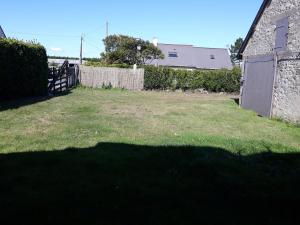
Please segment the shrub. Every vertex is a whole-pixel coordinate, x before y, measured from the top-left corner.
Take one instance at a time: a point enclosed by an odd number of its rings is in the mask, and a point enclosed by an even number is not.
[[[121,68],[131,68],[132,66],[125,64],[106,64],[100,61],[92,60],[90,60],[86,62],[85,65],[85,66],[98,67],[106,67]]]
[[[171,69],[163,67],[147,66],[145,68],[145,75],[144,88],[148,90],[151,89],[153,89],[164,90],[169,88],[172,87],[172,83],[174,79],[174,71]]]
[[[13,98],[27,96],[41,96],[47,94],[48,74],[48,68],[46,51],[44,47],[38,44],[31,42],[25,42],[13,39],[0,39],[0,98]]]
[[[106,85],[103,81],[102,88],[103,89],[109,90],[113,88],[112,84],[111,83],[110,81],[108,85]]]
[[[197,70],[193,71],[183,70],[177,70],[169,68],[161,67],[149,66],[145,66],[145,79],[144,88],[147,90],[162,90],[171,89],[173,90],[180,89],[185,91],[188,90],[204,89],[208,91],[215,92],[239,92],[240,86],[241,71],[239,68],[235,68],[232,70],[228,70],[224,69],[220,70]]]

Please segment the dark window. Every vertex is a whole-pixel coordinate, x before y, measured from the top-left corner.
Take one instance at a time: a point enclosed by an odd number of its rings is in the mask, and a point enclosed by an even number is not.
[[[215,59],[215,56],[213,55],[210,56],[211,59]]]
[[[174,58],[178,57],[178,53],[176,52],[169,52],[169,57]]]
[[[288,17],[282,19],[278,21],[277,20],[276,28],[276,32],[275,49],[274,47],[275,52],[286,51],[287,49],[288,34],[289,30],[289,21]]]

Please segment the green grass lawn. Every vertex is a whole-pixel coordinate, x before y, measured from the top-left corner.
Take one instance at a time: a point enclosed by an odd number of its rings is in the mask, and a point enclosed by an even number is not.
[[[298,209],[300,198],[300,128],[294,125],[258,117],[252,112],[240,109],[230,96],[217,94],[205,95],[180,93],[134,92],[119,90],[97,90],[78,88],[66,95],[46,99],[36,98],[0,103],[0,224],[66,224],[141,225],[230,224],[234,225],[277,224],[299,224]]]

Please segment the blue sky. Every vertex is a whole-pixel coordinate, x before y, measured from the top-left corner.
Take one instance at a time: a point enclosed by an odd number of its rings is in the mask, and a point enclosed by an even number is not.
[[[7,36],[27,40],[37,40],[46,47],[49,55],[79,56],[80,35],[85,33],[84,52],[84,57],[98,57],[103,48],[102,40],[105,35],[105,22],[109,21],[109,34],[123,34],[150,40],[157,37],[161,43],[191,44],[198,46],[207,47],[225,47],[234,42],[236,38],[245,36],[263,0],[252,0],[248,1],[234,0],[172,0],[168,1],[156,0],[147,1],[139,0],[116,0],[112,1],[92,0],[79,1],[59,0],[1,0],[0,24],[3,28]]]

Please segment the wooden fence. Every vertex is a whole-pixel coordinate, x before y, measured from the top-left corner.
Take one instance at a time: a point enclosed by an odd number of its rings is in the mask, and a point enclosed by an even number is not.
[[[80,66],[80,81],[81,85],[88,87],[98,88],[102,88],[104,86],[110,86],[114,88],[123,88],[129,90],[143,90],[144,86],[144,69],[130,69],[114,68],[98,67],[94,67]]]
[[[51,94],[55,94],[66,91],[67,90],[77,85],[78,82],[79,68],[77,65],[70,67],[68,61],[65,61],[61,67],[57,68],[50,68],[49,70],[48,83],[48,93]]]

